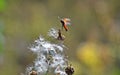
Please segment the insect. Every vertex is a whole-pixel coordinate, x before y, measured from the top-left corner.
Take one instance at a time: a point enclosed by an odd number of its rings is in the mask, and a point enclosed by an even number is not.
[[[72,21],[68,18],[64,18],[60,20],[60,21],[62,25],[62,30],[64,28],[67,32],[68,30],[68,25],[71,25],[70,21]]]

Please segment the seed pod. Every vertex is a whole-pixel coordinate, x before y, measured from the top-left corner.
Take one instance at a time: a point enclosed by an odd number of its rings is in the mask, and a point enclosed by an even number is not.
[[[65,69],[66,74],[69,75],[73,75],[74,71],[74,68],[70,65],[71,66],[67,66]]]
[[[37,72],[33,70],[32,70],[29,75],[37,75]]]

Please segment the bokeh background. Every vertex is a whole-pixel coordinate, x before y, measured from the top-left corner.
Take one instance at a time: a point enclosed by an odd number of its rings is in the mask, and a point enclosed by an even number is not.
[[[26,67],[31,64],[32,64],[36,56],[31,52],[29,51],[28,47],[33,43],[35,39],[37,39],[39,35],[43,35],[44,37],[48,38],[47,34],[48,30],[52,27],[59,28],[61,27],[58,17],[58,16],[63,17],[67,17],[71,19],[72,26],[69,26],[69,32],[62,31],[66,38],[65,41],[65,45],[69,48],[66,52],[69,57],[70,62],[74,66],[75,70],[75,74],[73,75],[120,75],[120,0],[0,0],[0,75],[20,75],[20,74],[25,72]]]

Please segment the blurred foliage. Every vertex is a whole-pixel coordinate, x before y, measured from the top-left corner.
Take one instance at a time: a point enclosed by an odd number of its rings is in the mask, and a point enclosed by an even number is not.
[[[61,26],[59,21],[58,16],[62,17],[66,17],[70,18],[72,22],[72,26],[69,26],[69,31],[67,32],[63,31],[62,33],[65,35],[66,39],[65,38],[65,43],[69,50],[66,50],[66,53],[73,64],[73,66],[75,65],[79,66],[80,64],[80,69],[75,69],[77,70],[75,75],[120,75],[120,24],[120,4],[120,0],[0,0],[0,32],[0,51],[5,48],[4,53],[4,62],[1,67],[1,64],[0,67],[0,71],[1,75],[19,75],[22,71],[23,73],[27,65],[31,64],[34,59],[35,55],[30,52],[29,52],[28,48],[31,43],[40,35],[42,35],[48,38],[46,35],[48,30],[52,27],[58,28]],[[5,41],[5,46],[4,44]]]
[[[6,4],[5,0],[0,0],[0,11],[4,11],[5,9]]]
[[[3,50],[3,47],[4,39],[3,35],[0,33],[0,54]]]
[[[0,54],[3,50],[4,42],[4,37],[3,33],[4,27],[2,23],[2,20],[0,23]]]

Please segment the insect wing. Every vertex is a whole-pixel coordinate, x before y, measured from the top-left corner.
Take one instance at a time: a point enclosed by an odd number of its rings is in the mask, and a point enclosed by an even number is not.
[[[71,23],[69,22],[64,23],[67,25],[71,25]]]

